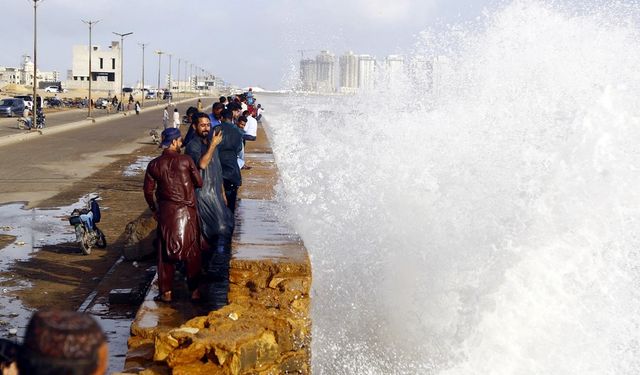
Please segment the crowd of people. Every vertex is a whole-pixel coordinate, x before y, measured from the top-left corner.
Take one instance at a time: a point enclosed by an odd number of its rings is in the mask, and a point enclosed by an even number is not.
[[[159,294],[155,299],[162,302],[171,302],[175,268],[181,263],[184,267],[191,299],[194,303],[201,299],[199,287],[202,273],[208,270],[206,259],[213,253],[230,253],[238,189],[242,184],[241,169],[249,169],[244,160],[245,142],[257,140],[257,126],[262,113],[261,105],[254,106],[254,95],[250,92],[236,97],[222,97],[212,105],[210,115],[190,106],[186,113],[188,128],[184,138],[180,130],[179,111],[174,109],[173,121],[169,124],[168,106],[165,110],[166,124],[161,136],[162,154],[149,163],[144,179],[144,197],[158,222],[157,237]],[[21,344],[7,339],[0,339],[0,375],[34,374],[102,375],[106,372],[108,360],[108,344],[104,333],[94,318],[88,314],[69,311],[50,310],[37,312],[31,317]]]
[[[172,123],[169,117],[169,107],[165,108],[163,115],[164,130],[161,135],[160,147],[164,149],[162,154],[150,162],[146,171],[143,190],[145,199],[158,223],[156,243],[158,254],[158,274],[159,294],[155,300],[163,302],[172,302],[174,272],[179,264],[185,272],[191,300],[195,302],[201,299],[200,287],[202,275],[208,271],[208,260],[213,254],[230,253],[238,190],[242,184],[241,170],[250,168],[244,160],[244,145],[257,139],[258,107],[251,91],[235,97],[222,97],[212,105],[210,113],[204,113],[191,106],[186,112],[186,121],[189,126],[184,137],[180,130],[179,111],[175,109]]]

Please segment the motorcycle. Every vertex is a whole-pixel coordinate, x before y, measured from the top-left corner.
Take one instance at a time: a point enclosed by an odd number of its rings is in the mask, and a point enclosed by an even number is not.
[[[150,130],[149,134],[151,137],[152,143],[155,144],[160,144],[161,140],[161,134],[158,129],[154,129]]]
[[[22,117],[17,119],[17,129],[25,129],[29,130],[34,129],[43,129],[46,124],[46,117],[42,110],[38,110],[36,116],[36,126],[34,127],[31,126],[31,118]]]
[[[100,222],[101,215],[99,206],[97,202],[98,197],[95,197],[90,199],[86,208],[80,209],[74,209],[69,218],[69,223],[75,227],[76,242],[81,244],[83,254],[88,255],[90,254],[93,247],[104,248],[107,246],[106,238],[103,232],[95,224]]]

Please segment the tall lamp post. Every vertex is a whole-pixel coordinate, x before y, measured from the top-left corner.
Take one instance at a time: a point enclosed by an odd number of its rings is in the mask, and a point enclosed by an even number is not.
[[[44,0],[33,0],[34,17],[34,21],[33,52],[33,103],[32,111],[33,109],[32,118],[32,123],[35,128],[36,125],[38,103],[36,90],[37,86],[37,34],[37,11],[38,3]]]
[[[169,92],[173,91],[172,90],[172,54],[170,53],[168,53],[169,59],[169,69],[168,80],[168,84]]]
[[[188,62],[189,61],[185,60],[185,87],[184,89],[186,93],[187,90],[187,86],[188,88],[187,84],[188,80],[187,82],[187,72]]]
[[[89,26],[89,55],[88,76],[89,80],[88,89],[88,113],[87,118],[92,119],[91,113],[92,107],[91,103],[92,103],[91,91],[92,73],[92,49],[93,51],[92,43],[92,29],[93,25],[97,24],[101,20],[93,21],[87,21],[83,20],[81,21]]]
[[[178,58],[177,76],[178,87],[177,88],[177,100],[179,100],[180,96],[180,68],[181,60],[182,59]]]
[[[145,47],[149,44],[147,43],[138,43],[142,48],[142,79],[141,83],[142,87],[141,86],[142,98],[142,107],[144,107],[145,91],[145,83],[144,85],[145,79]]]
[[[156,93],[157,104],[159,104],[159,92],[160,88],[161,68],[161,57],[165,52],[158,50],[154,52],[157,54],[159,59],[158,62],[158,77]]]
[[[120,36],[120,95],[120,105],[124,112],[124,106],[123,102],[124,98],[123,87],[123,65],[124,65],[123,61],[124,37],[131,35],[133,32],[124,33],[120,33],[112,32],[114,34],[118,36]]]

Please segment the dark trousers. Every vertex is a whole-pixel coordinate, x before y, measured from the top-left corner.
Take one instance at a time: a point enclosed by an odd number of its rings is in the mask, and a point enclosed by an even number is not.
[[[158,285],[161,294],[172,291],[174,276],[177,262],[167,260],[165,252],[161,243],[158,247],[159,251],[158,258]],[[200,281],[201,267],[201,256],[199,250],[194,257],[184,260],[189,291],[194,291],[198,286]]]
[[[224,189],[227,202],[227,206],[233,214],[235,212],[237,197],[237,193],[239,186],[227,180],[223,180]]]

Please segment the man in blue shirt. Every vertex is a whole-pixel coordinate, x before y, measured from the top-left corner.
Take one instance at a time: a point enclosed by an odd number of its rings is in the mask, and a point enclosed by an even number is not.
[[[241,153],[243,145],[243,136],[241,131],[237,126],[232,123],[233,115],[232,110],[226,109],[221,112],[222,122],[220,126],[223,136],[222,142],[218,145],[218,152],[222,169],[222,173],[227,205],[232,212],[235,212],[238,188],[240,187],[242,182],[240,170],[238,163],[238,155]]]
[[[223,104],[219,102],[213,103],[211,115],[210,113],[209,116],[211,123],[211,128],[213,128],[216,126],[221,124],[221,112],[225,109]]]

